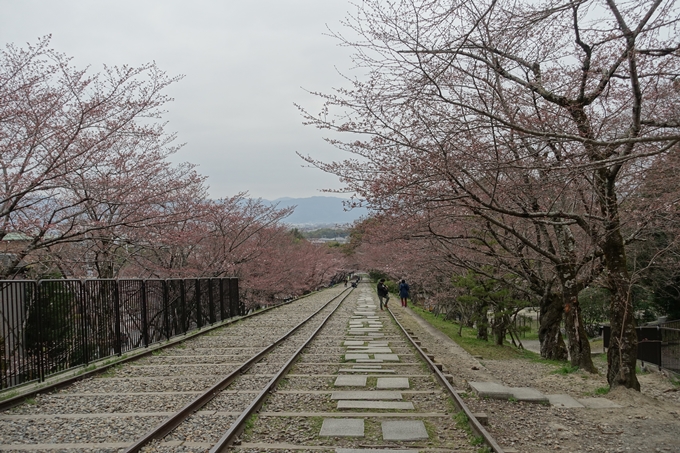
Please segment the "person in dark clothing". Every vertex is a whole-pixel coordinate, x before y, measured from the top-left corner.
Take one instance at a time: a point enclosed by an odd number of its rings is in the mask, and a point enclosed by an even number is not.
[[[407,300],[409,296],[410,287],[409,286],[405,281],[403,278],[399,286],[399,292],[401,300],[401,306],[406,308],[407,304]]]
[[[389,291],[385,283],[385,279],[380,279],[380,280],[377,286],[377,292],[380,303],[380,309],[383,310],[383,305],[386,309],[389,299]],[[384,298],[384,303],[383,301]]]

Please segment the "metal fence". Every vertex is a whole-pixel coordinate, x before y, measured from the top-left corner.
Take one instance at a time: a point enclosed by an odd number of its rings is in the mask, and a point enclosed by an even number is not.
[[[238,278],[210,278],[206,279],[131,280],[0,280],[0,390],[33,381],[42,381],[48,376],[75,367],[140,348],[244,313],[244,308],[239,299]]]
[[[663,323],[656,326],[648,326],[636,328],[638,340],[638,345],[637,358],[643,362],[654,364],[661,368],[680,373],[680,321],[672,321],[674,322]],[[608,348],[611,335],[611,331],[610,326],[604,326],[603,331],[603,339],[604,347]]]

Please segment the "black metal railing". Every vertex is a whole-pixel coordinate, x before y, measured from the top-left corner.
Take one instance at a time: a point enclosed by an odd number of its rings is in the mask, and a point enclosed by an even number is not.
[[[652,326],[645,326],[636,328],[638,343],[637,357],[640,361],[653,364],[665,369],[680,373],[680,321],[675,321]],[[610,326],[603,326],[603,341],[605,349],[609,347],[611,332]]]
[[[0,280],[0,390],[33,381],[42,381],[50,375],[112,356],[118,356],[137,348],[141,348],[244,313],[244,308],[239,299],[238,278],[207,278],[202,279],[136,280]]]

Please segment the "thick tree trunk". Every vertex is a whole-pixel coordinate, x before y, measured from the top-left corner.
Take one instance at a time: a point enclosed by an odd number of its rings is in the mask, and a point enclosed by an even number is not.
[[[630,296],[630,279],[627,268],[625,245],[620,229],[617,198],[615,192],[614,175],[603,169],[597,173],[597,184],[603,216],[608,220],[604,223],[605,233],[602,247],[605,264],[607,284],[611,292],[610,313],[611,338],[607,355],[608,363],[607,379],[611,389],[620,385],[640,391],[640,385],[636,375],[637,349],[637,338],[632,303]]]
[[[560,330],[560,325],[563,313],[562,295],[552,294],[545,295],[541,301],[539,320],[539,336],[541,355],[544,359],[563,361],[567,360],[567,349]]]
[[[607,356],[608,364],[607,379],[611,389],[620,385],[640,391],[640,385],[636,375],[637,349],[637,336],[632,303],[629,292],[630,284],[629,276],[627,271],[624,244],[619,229],[608,233],[608,239],[604,248],[604,253],[607,270],[607,281],[611,294],[610,314],[611,336]]]
[[[584,326],[580,306],[578,300],[578,292],[573,288],[565,289],[564,296],[564,310],[565,326],[569,342],[568,348],[571,365],[592,373],[598,372],[592,361],[590,344]]]

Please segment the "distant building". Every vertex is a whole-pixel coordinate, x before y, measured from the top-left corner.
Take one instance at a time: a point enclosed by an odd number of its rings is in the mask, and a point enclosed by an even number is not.
[[[347,237],[337,237],[335,238],[312,238],[307,240],[310,242],[316,244],[325,244],[331,242],[336,242],[340,244],[345,244],[347,243],[349,238]]]

